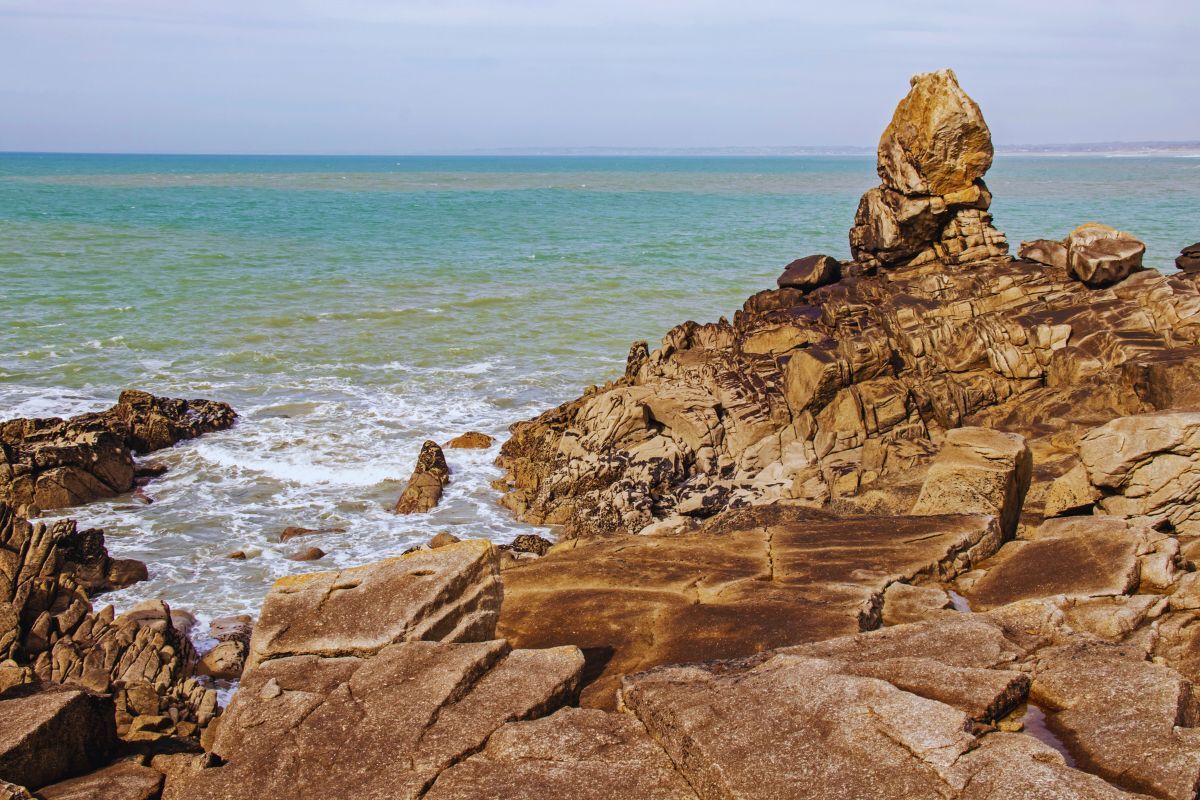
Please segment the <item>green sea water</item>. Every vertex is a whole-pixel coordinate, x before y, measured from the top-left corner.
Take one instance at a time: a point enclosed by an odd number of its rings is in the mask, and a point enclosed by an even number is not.
[[[657,341],[674,323],[730,315],[750,293],[772,286],[784,263],[812,252],[848,257],[847,233],[860,195],[877,182],[872,159],[860,157],[710,158],[575,157],[379,158],[0,155],[0,418],[70,414],[108,406],[123,387],[229,401],[243,414],[239,426],[153,456],[171,471],[146,489],[155,502],[145,507],[120,498],[74,510],[81,523],[106,528],[111,552],[148,561],[152,580],[111,596],[118,605],[156,596],[205,616],[256,610],[271,580],[283,574],[360,563],[395,554],[441,530],[502,541],[527,530],[494,503],[495,451],[447,451],[454,477],[442,506],[427,516],[398,518],[388,513],[426,437],[442,441],[471,428],[502,437],[508,425],[577,395],[584,386],[618,376],[632,340]],[[1011,240],[1062,236],[1079,222],[1097,220],[1131,231],[1148,242],[1147,263],[1168,270],[1181,247],[1200,239],[1200,158],[999,157],[988,177],[997,225]],[[303,565],[283,558],[300,542],[276,543],[279,530],[290,525],[346,527],[347,532],[311,542],[329,552],[324,560]],[[223,557],[237,548],[251,553],[245,562]]]

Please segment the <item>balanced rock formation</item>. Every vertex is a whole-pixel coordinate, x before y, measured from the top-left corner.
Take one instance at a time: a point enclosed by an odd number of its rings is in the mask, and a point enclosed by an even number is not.
[[[841,277],[841,265],[836,259],[825,255],[814,255],[795,260],[788,265],[777,280],[778,287],[806,291],[837,282]]]
[[[878,172],[883,184],[863,195],[851,234],[851,247],[855,260],[868,267],[884,267],[940,261],[950,265],[964,264],[1007,253],[1007,242],[992,226],[988,208],[992,197],[981,179],[992,163],[993,151],[989,130],[977,104],[964,93],[951,69],[914,76],[909,94],[899,104],[891,122],[881,137],[878,152]]]
[[[146,454],[205,433],[231,427],[237,415],[229,405],[207,400],[179,400],[155,397],[143,391],[122,391],[116,405],[103,412],[82,414],[73,418],[15,419],[0,423],[0,499],[27,514],[37,510],[67,507],[133,490],[135,483],[134,453]]]
[[[426,441],[423,445],[413,472],[393,510],[397,514],[424,513],[434,508],[440,500],[444,486],[448,483],[450,473],[441,447],[432,441]]]

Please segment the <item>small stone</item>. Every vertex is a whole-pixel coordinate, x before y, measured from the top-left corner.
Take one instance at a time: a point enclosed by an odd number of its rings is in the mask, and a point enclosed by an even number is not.
[[[322,559],[326,554],[324,551],[316,547],[311,547],[298,551],[285,556],[288,560],[297,561],[312,561]]]
[[[460,542],[460,538],[446,531],[442,531],[430,539],[429,546],[431,549],[435,549]]]

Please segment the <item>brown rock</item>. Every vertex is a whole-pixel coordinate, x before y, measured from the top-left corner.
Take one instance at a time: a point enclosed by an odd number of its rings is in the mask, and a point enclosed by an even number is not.
[[[336,795],[349,786],[363,797],[418,798],[443,769],[483,747],[494,730],[507,722],[538,717],[559,708],[574,696],[584,660],[573,647],[546,651],[510,651],[505,642],[455,643],[412,641],[385,647],[368,658],[299,656],[276,658],[248,671],[221,723],[213,747],[225,766],[201,770],[182,782],[181,795],[197,800],[235,796],[289,798]]]
[[[346,529],[339,527],[331,527],[314,529],[295,526],[289,526],[282,531],[279,536],[279,541],[282,543],[297,537],[313,535],[322,535],[327,534],[344,533]]]
[[[83,776],[65,781],[40,789],[37,795],[44,800],[158,800],[164,780],[163,774],[157,770],[126,761],[122,761]]]
[[[642,725],[630,715],[566,707],[543,719],[510,723],[496,729],[481,752],[441,773],[426,796],[430,800],[464,800],[487,797],[496,800],[533,800],[537,798],[572,798],[576,800],[695,800],[696,796],[662,749],[645,731]]]
[[[495,547],[486,541],[470,541],[339,571],[286,577],[276,581],[266,599],[251,641],[248,669],[268,659],[307,654],[329,657],[370,654],[392,643],[415,640],[476,641],[492,638],[502,595]]]
[[[444,531],[433,536],[429,543],[430,548],[434,549],[458,543],[461,539],[448,532]]]
[[[1200,271],[1200,242],[1188,246],[1183,249],[1175,261],[1176,268],[1182,271],[1191,273]]]
[[[470,431],[452,439],[446,443],[445,447],[451,449],[486,449],[491,447],[496,442],[494,438],[485,434],[475,431]]]
[[[34,800],[34,796],[25,788],[0,779],[0,800]]]
[[[1066,245],[1059,241],[1041,239],[1028,242],[1022,242],[1018,252],[1019,258],[1063,270],[1068,269],[1068,249]]]
[[[825,255],[812,255],[790,262],[776,281],[781,288],[790,288],[807,291],[836,282],[841,279],[841,265],[836,259]]]
[[[884,591],[882,619],[884,625],[895,625],[918,621],[938,616],[943,612],[951,608],[951,601],[946,592],[936,587],[914,586],[903,583],[893,583]]]
[[[292,553],[284,557],[289,560],[296,561],[309,561],[318,560],[326,556],[326,552],[316,547],[309,547]]]
[[[116,744],[112,701],[86,692],[61,688],[43,691],[27,691],[0,701],[0,768],[0,779],[35,789],[96,768],[107,761]]]
[[[553,545],[551,541],[536,534],[521,534],[513,538],[512,542],[506,545],[501,545],[502,550],[506,548],[517,553],[530,553],[539,556],[545,555]]]
[[[435,442],[426,441],[422,447],[417,464],[411,477],[395,506],[392,512],[399,514],[422,513],[430,510],[436,506],[440,500],[443,488],[449,480],[449,471],[442,450]]]
[[[612,709],[620,676],[657,665],[745,656],[783,645],[828,638],[879,624],[883,593],[888,584],[920,575],[950,575],[993,552],[1000,542],[998,528],[986,517],[921,517],[836,519],[799,508],[768,506],[716,517],[695,533],[646,537],[621,537],[580,543],[507,570],[499,633],[521,647],[542,647],[574,644],[589,656],[589,676],[598,675],[584,690],[583,705]],[[872,553],[869,566],[860,559],[863,552]]]
[[[996,515],[1005,536],[1014,534],[1031,476],[1033,458],[1022,436],[982,428],[960,428],[948,432],[943,447],[930,467],[912,514],[980,513]]]
[[[1068,266],[1071,274],[1090,287],[1107,286],[1121,281],[1142,268],[1142,259],[1145,252],[1145,245],[1129,234],[1097,223],[1085,223],[1070,233],[1065,241],[1068,252]]]
[[[243,672],[248,651],[248,644],[242,641],[232,640],[218,643],[214,648],[201,657],[196,667],[196,674],[210,676],[218,679],[237,680]]]

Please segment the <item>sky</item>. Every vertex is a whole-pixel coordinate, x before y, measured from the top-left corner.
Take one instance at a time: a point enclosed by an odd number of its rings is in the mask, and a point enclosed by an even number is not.
[[[874,145],[913,74],[949,66],[982,108],[998,144],[1200,140],[1200,0],[998,0],[948,3],[922,0],[392,0],[0,0],[0,151],[388,154],[587,147],[665,148]]]

